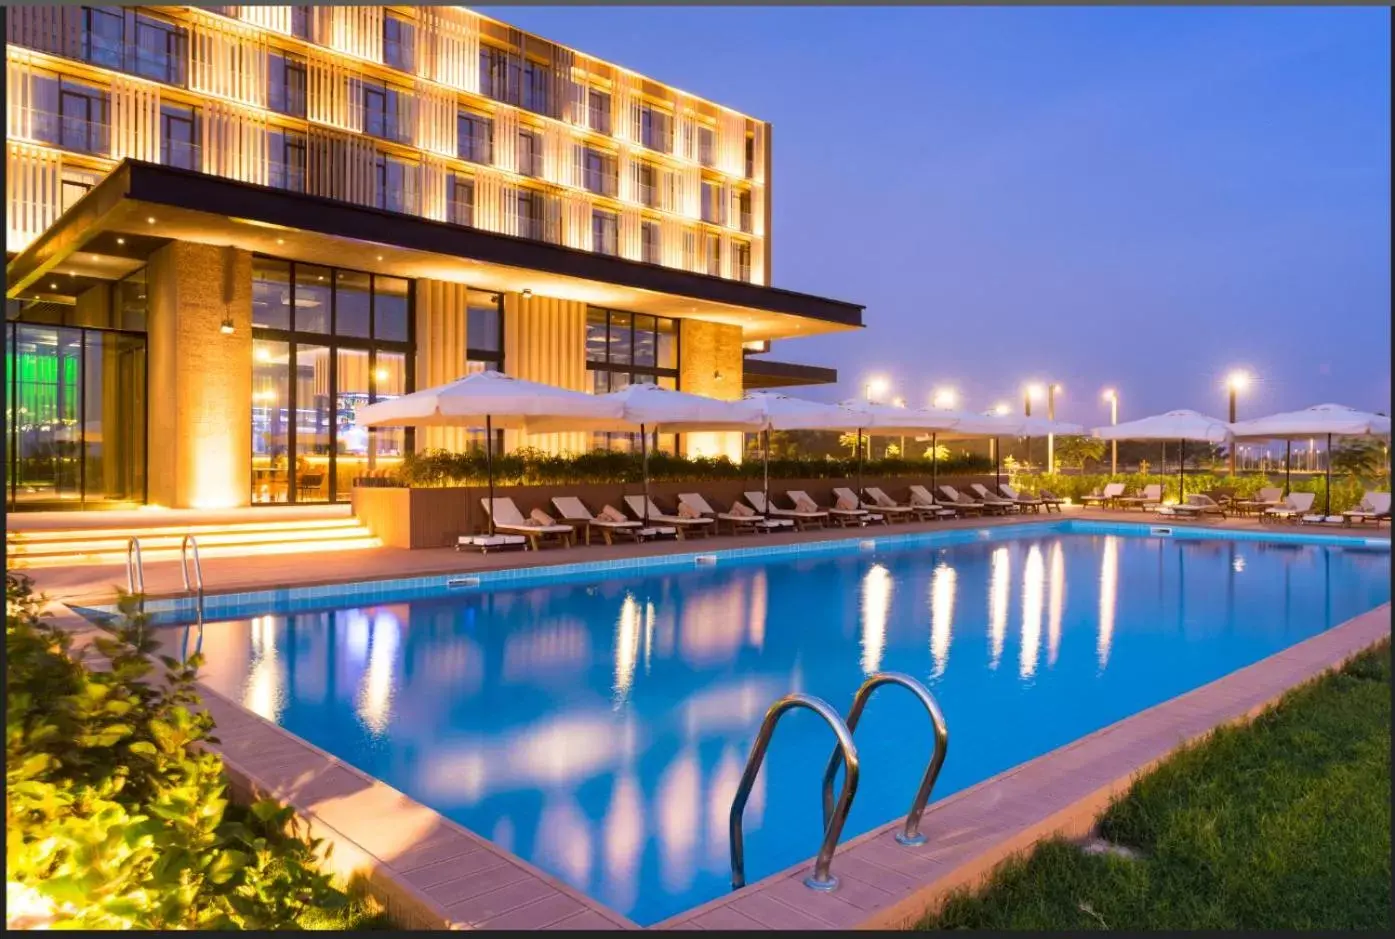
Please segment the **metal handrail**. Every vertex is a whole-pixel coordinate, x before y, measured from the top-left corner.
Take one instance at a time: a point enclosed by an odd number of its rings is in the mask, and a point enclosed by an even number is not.
[[[766,713],[750,754],[731,809],[729,827],[733,890],[745,886],[742,815],[776,725],[783,713],[796,708],[805,708],[818,714],[832,729],[837,739],[839,752],[847,766],[846,781],[836,807],[825,823],[825,834],[812,872],[804,881],[805,885],[816,890],[831,891],[839,882],[830,872],[832,857],[856,791],[858,780],[858,756],[849,730],[835,710],[822,699],[802,693],[792,693],[777,700]]]
[[[914,799],[902,830],[895,836],[900,845],[917,846],[925,843],[926,837],[919,832],[919,824],[947,753],[948,733],[943,715],[935,699],[921,682],[903,673],[893,672],[879,672],[869,677],[856,692],[845,723],[850,734],[854,732],[867,702],[873,692],[884,685],[895,684],[907,688],[918,698],[929,714],[934,729],[934,747],[930,761]],[[834,748],[823,781],[823,813],[826,825],[834,813],[833,786],[837,771],[843,758],[841,748]]]
[[[199,552],[196,540],[192,534],[186,534],[181,541],[180,551],[181,570],[185,592],[196,589],[201,596],[204,590]],[[195,582],[191,588],[188,564],[188,552],[191,547],[193,552]]]
[[[143,565],[140,542],[137,537],[131,536],[128,540],[126,561],[127,567],[128,593],[143,595],[145,591],[143,575]]]

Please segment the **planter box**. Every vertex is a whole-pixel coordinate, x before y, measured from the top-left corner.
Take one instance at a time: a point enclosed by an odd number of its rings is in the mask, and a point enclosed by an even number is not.
[[[354,516],[387,546],[402,548],[437,548],[454,546],[460,535],[485,531],[487,523],[481,500],[487,496],[487,486],[420,488],[354,487],[351,498]],[[643,485],[638,483],[495,486],[495,497],[511,497],[525,516],[536,507],[557,516],[550,500],[555,495],[577,496],[595,514],[607,503],[626,512],[623,496],[643,494]],[[678,493],[699,491],[718,511],[741,499],[743,492],[761,489],[760,478],[749,480],[725,480],[682,482],[651,482],[650,495],[661,510],[676,511]],[[821,505],[833,504],[832,488],[842,486],[855,487],[855,480],[833,479],[771,480],[771,495],[778,505],[789,505],[783,494],[790,489],[802,489]],[[908,498],[908,486],[918,482],[928,486],[931,480],[927,476],[864,477],[864,486],[880,486],[891,498],[905,502]],[[965,490],[970,483],[979,482],[992,486],[993,475],[938,476],[938,481]]]

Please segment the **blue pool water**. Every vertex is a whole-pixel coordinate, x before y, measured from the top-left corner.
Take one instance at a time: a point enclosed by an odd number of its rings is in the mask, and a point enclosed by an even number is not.
[[[685,564],[411,595],[326,610],[248,609],[204,629],[205,681],[244,705],[521,856],[642,924],[651,924],[729,890],[728,811],[754,732],[771,700],[794,689],[816,694],[845,712],[855,688],[873,670],[900,670],[925,680],[939,700],[950,729],[950,753],[934,795],[937,799],[1318,633],[1389,599],[1389,547],[1150,537],[1146,528],[1053,523],[1002,534],[964,533],[869,546],[853,540],[826,552]],[[819,781],[832,738],[814,715],[796,711],[782,721],[747,812],[747,874],[750,881],[811,857],[819,844]],[[930,752],[928,719],[905,691],[888,687],[872,700],[856,736],[864,773],[845,839],[904,814]]]

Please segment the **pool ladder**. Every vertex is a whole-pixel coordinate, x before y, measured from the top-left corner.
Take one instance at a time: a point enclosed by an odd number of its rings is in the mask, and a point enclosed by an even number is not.
[[[185,628],[182,647],[182,657],[185,662],[188,658],[188,644],[191,629],[196,631],[195,653],[201,651],[205,615],[204,588],[199,551],[196,539],[192,534],[186,534],[181,542],[180,551],[181,571],[185,593],[194,595],[196,621]],[[145,586],[141,545],[138,537],[133,536],[128,539],[127,550],[127,592],[139,596],[142,610],[144,605]],[[191,580],[189,561],[191,554],[193,563]]]
[[[925,844],[926,838],[919,830],[920,822],[947,753],[948,733],[943,714],[927,688],[919,681],[900,672],[878,672],[869,677],[856,692],[846,721],[824,700],[804,693],[792,693],[777,700],[766,713],[753,745],[731,809],[729,827],[733,890],[745,887],[743,821],[744,809],[766,753],[771,736],[782,715],[800,707],[817,713],[834,733],[837,742],[823,777],[823,812],[824,836],[811,873],[803,880],[807,888],[828,892],[836,888],[839,880],[830,872],[833,855],[857,790],[860,768],[853,736],[867,702],[876,689],[893,684],[905,687],[922,703],[931,719],[934,741],[932,755],[901,831],[895,836],[898,843],[910,847]],[[839,767],[846,767],[843,790],[835,801],[833,789]]]

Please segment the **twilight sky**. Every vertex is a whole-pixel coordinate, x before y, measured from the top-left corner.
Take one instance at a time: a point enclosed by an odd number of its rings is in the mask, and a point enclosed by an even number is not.
[[[838,367],[840,385],[795,393],[827,399],[857,395],[870,375],[884,375],[907,401],[925,404],[933,388],[952,385],[974,411],[1004,400],[1018,406],[1027,379],[1060,381],[1057,417],[1093,426],[1107,420],[1100,389],[1119,388],[1122,421],[1181,406],[1225,418],[1224,375],[1244,365],[1259,379],[1239,405],[1242,418],[1332,401],[1387,412],[1390,404],[1390,12],[1385,9],[540,8],[511,6],[482,12],[773,123],[773,285],[866,304],[865,331],[776,343],[771,358]]]

